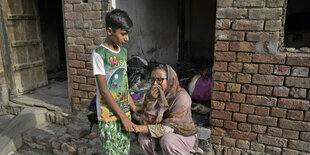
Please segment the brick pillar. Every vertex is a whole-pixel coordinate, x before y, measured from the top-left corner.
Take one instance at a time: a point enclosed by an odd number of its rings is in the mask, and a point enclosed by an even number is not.
[[[216,38],[214,58],[213,90],[211,107],[213,108],[211,115],[211,140],[213,145],[223,147],[216,147],[216,152],[227,154],[236,152],[237,153],[252,151],[273,154],[295,154],[302,153],[306,154],[310,152],[310,102],[310,77],[309,73],[310,61],[310,53],[300,53],[300,54],[284,52],[280,51],[283,45],[284,22],[285,18],[286,0],[218,0],[216,20]]]
[[[96,89],[95,84],[95,80],[92,74],[92,67],[90,61],[91,52],[99,45],[103,42],[106,36],[105,23],[104,19],[106,11],[111,10],[110,0],[65,0],[63,4],[64,18],[65,36],[69,70],[69,88],[71,91],[71,97],[72,105],[74,110],[79,110],[86,107],[89,103],[89,99],[93,97],[95,94]]]

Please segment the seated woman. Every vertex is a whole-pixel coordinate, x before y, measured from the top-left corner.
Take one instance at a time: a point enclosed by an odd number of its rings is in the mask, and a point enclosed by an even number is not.
[[[173,69],[168,65],[159,64],[152,70],[151,75],[152,87],[146,95],[141,118],[142,125],[138,125],[134,128],[136,132],[140,132],[138,140],[144,151],[148,155],[156,154],[155,149],[156,143],[159,143],[161,150],[164,155],[178,154],[185,155],[189,154],[190,152],[203,153],[201,149],[198,148],[197,134],[197,129],[192,120],[191,109],[191,99],[188,93],[184,89],[180,87],[177,75]]]

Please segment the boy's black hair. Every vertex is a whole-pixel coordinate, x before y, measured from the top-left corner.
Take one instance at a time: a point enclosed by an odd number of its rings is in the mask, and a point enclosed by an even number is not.
[[[110,27],[113,31],[114,31],[119,28],[126,30],[128,33],[133,24],[129,16],[126,11],[124,11],[120,9],[116,9],[108,13],[107,14],[105,18],[106,22],[106,28]]]

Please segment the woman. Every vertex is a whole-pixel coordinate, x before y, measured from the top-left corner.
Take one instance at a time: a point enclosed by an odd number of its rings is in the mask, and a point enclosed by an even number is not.
[[[192,121],[191,108],[191,99],[187,92],[182,88],[181,88],[175,71],[168,65],[160,64],[152,70],[151,75],[152,86],[146,96],[144,104],[144,110],[141,117],[143,125],[139,125],[135,127],[135,132],[140,132],[138,140],[144,151],[148,155],[156,154],[155,150],[155,146],[159,143],[161,150],[164,155],[178,154],[185,155],[189,154],[190,152],[203,153],[198,147],[197,140],[197,129]]]

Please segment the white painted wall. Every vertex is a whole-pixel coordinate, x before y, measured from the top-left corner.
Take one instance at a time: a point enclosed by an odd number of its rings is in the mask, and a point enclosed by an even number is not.
[[[155,60],[159,62],[166,63],[174,66],[177,61],[177,21],[178,9],[177,1],[173,0],[115,0],[116,9],[117,8],[127,11],[132,20],[134,24],[131,32],[130,33],[130,40],[125,46],[128,50],[128,60],[131,56],[138,55],[148,60]]]

